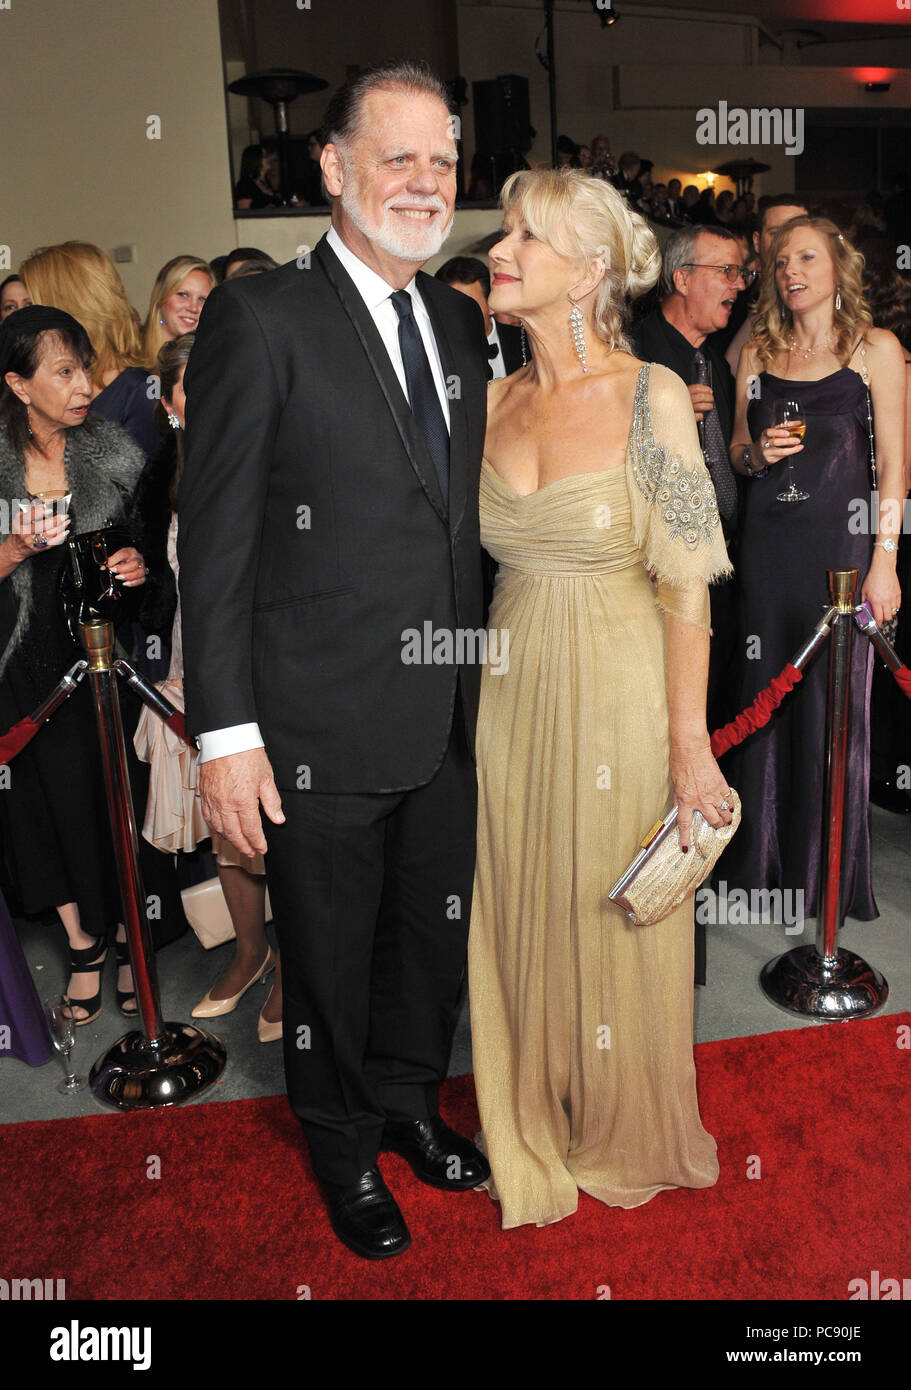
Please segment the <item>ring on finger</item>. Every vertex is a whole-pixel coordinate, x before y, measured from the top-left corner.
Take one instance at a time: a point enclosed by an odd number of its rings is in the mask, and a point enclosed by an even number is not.
[[[48,546],[48,542],[47,537],[43,534],[40,533],[35,535],[34,540],[34,549],[42,549]]]

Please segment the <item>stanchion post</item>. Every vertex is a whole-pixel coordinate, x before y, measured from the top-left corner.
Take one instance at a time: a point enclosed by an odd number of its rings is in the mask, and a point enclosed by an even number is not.
[[[152,1043],[164,1033],[160,1011],[157,971],[138,856],[138,840],[126,763],[125,742],[115,675],[113,669],[114,628],[109,620],[81,624],[83,645],[89,661],[88,674],[93,699],[127,938],[139,1011],[147,1040]]]
[[[760,972],[760,985],[769,1000],[790,1012],[825,1021],[866,1016],[880,1007],[888,996],[888,985],[882,975],[854,952],[837,946],[837,935],[842,921],[842,860],[850,703],[851,658],[854,620],[853,600],[858,578],[858,570],[828,571],[832,618],[827,703],[825,784],[823,813],[821,875],[815,945],[800,946],[769,961]]]
[[[138,854],[138,838],[127,771],[126,750],[113,665],[114,623],[98,618],[80,623],[80,635],[88,660],[88,674],[92,690],[128,946],[143,1033],[132,1031],[119,1038],[93,1066],[89,1083],[97,1099],[122,1109],[145,1109],[171,1105],[196,1095],[218,1079],[227,1058],[221,1040],[191,1025],[162,1021],[158,981]]]
[[[816,948],[819,955],[829,967],[836,965],[836,938],[843,919],[842,870],[848,739],[851,711],[850,677],[854,630],[853,602],[858,576],[857,570],[845,571],[829,571],[827,575],[830,593],[838,610],[831,626],[826,714],[826,748],[820,889],[817,920]]]

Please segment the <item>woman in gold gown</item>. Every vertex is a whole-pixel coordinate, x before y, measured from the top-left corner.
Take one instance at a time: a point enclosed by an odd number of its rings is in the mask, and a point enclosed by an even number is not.
[[[708,583],[730,570],[687,388],[670,370],[634,359],[623,334],[623,303],[656,282],[660,261],[654,235],[611,186],[574,170],[515,174],[503,188],[504,236],[491,251],[491,307],[522,320],[532,346],[532,362],[492,387],[480,494],[482,543],[500,564],[489,620],[509,658],[484,668],[478,737],[479,843],[469,954],[473,1054],[482,1131],[504,1227],[555,1222],[576,1211],[579,1189],[610,1205],[636,1207],[668,1187],[711,1187],[718,1173],[715,1142],[700,1123],[692,1048],[693,938],[691,900],[653,927],[636,927],[606,896],[655,819],[677,800],[681,846],[688,847],[695,808],[715,827],[729,822],[727,786],[710,752],[705,716],[709,637]]]

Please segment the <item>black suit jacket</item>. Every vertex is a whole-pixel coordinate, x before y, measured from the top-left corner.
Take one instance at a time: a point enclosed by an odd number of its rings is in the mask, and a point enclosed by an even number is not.
[[[659,305],[647,315],[633,324],[630,330],[638,355],[644,360],[659,363],[675,371],[688,386],[692,381],[692,363],[696,350],[692,345],[665,317]],[[725,443],[730,443],[734,418],[735,384],[729,365],[714,339],[714,335],[708,335],[701,350],[711,363],[713,392]]]
[[[506,374],[509,375],[521,368],[523,364],[521,341],[521,327],[498,323],[497,328]]]
[[[294,261],[274,272],[227,282],[207,300],[185,376],[187,423],[178,533],[188,727],[195,733],[258,721],[279,787],[329,792],[370,792],[406,789],[428,782],[446,754],[458,685],[470,738],[476,721],[481,666],[454,663],[441,643],[425,642],[425,634],[480,628],[483,618],[477,490],[486,417],[486,367],[479,307],[471,300],[423,273],[417,279],[434,328],[450,396],[450,497],[444,506],[434,466],[370,313],[324,237],[303,269]],[[409,629],[418,629],[424,648],[420,665],[403,660]]]

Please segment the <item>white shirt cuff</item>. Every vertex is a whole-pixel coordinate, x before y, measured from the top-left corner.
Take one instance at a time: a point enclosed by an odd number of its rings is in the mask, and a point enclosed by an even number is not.
[[[258,724],[254,722],[203,733],[198,736],[199,752],[199,764],[220,757],[264,746]]]

